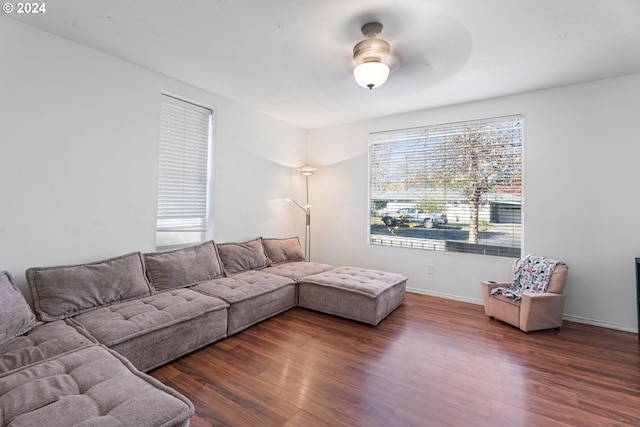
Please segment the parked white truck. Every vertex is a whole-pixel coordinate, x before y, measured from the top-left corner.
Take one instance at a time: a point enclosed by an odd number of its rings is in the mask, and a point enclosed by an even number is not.
[[[426,228],[432,228],[438,226],[447,224],[448,222],[446,214],[442,213],[426,213],[423,209],[417,208],[399,208],[396,212],[390,213],[383,213],[381,219],[386,226],[395,226],[403,224],[407,225],[414,224],[419,224]]]

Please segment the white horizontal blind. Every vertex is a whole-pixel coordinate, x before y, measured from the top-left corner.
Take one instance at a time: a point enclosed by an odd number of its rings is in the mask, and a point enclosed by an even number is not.
[[[157,218],[157,232],[203,232],[207,231],[208,208],[209,158],[212,110],[162,94],[160,148]]]
[[[370,243],[375,244],[513,257],[520,256],[522,241],[522,156],[523,116],[516,115],[489,119],[373,133],[369,137],[369,159]]]

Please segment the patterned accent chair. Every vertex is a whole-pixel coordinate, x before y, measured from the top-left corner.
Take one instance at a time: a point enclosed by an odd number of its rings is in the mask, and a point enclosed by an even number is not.
[[[485,314],[492,319],[498,319],[519,328],[525,332],[554,328],[559,331],[563,320],[563,312],[565,297],[563,293],[568,274],[568,266],[563,263],[556,265],[549,279],[546,291],[542,292],[523,292],[518,299],[514,299],[502,293],[492,295],[492,290],[498,287],[508,287],[513,284],[513,280],[509,281],[495,282],[485,281],[481,282],[483,294]],[[515,260],[512,272],[512,277],[516,277],[517,268],[519,260]]]

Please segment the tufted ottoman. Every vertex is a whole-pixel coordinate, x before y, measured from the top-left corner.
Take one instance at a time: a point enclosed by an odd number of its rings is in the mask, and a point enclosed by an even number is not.
[[[299,280],[298,297],[298,306],[323,312],[370,324],[376,325],[389,314],[404,302],[407,278],[398,274],[363,268],[349,267],[334,267],[327,271],[305,277]]]

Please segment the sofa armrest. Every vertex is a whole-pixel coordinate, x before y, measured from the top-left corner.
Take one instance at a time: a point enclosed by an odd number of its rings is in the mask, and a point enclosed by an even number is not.
[[[562,325],[565,296],[561,294],[551,293],[535,293],[527,294],[523,293],[521,298],[520,315],[520,329],[526,332],[541,329],[558,328]]]
[[[483,281],[481,282],[483,297],[485,313],[488,316],[490,316],[489,307],[489,302],[490,294],[493,289],[497,287],[501,287],[510,286],[512,282],[508,281],[495,282],[487,281]]]

